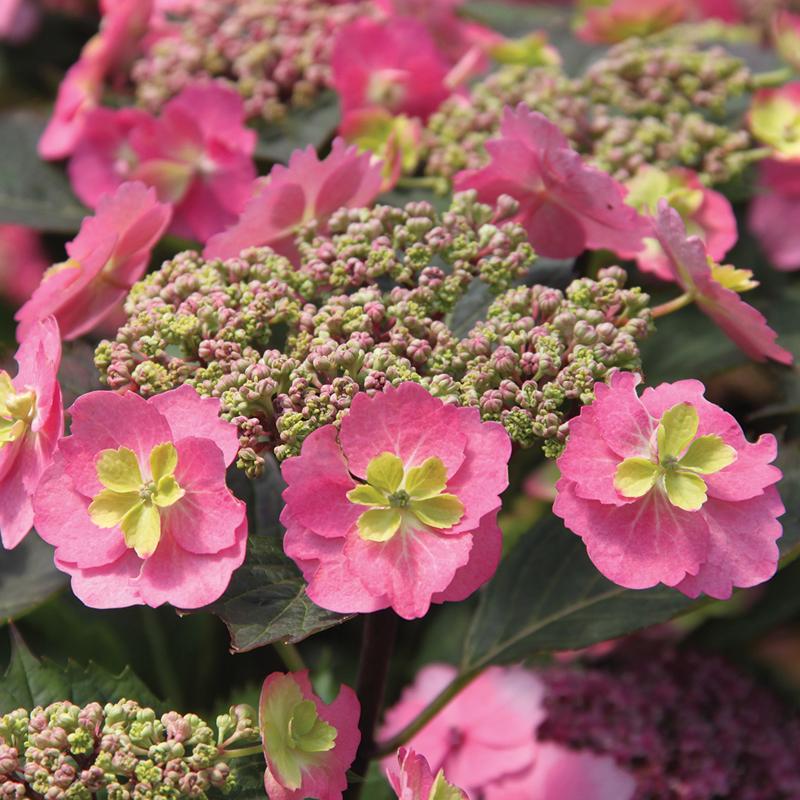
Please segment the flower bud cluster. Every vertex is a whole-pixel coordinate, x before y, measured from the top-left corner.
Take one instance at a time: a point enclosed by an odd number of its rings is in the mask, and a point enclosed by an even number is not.
[[[227,793],[236,785],[236,775],[229,763],[232,746],[252,746],[260,741],[255,712],[248,706],[236,706],[217,719],[217,735],[198,715],[169,712],[159,718],[155,711],[128,700],[102,705],[93,702],[81,708],[69,702],[60,702],[28,711],[21,709],[0,717],[0,799],[17,800],[28,797],[49,800],[89,800],[95,795],[114,800],[177,800],[181,798],[205,798],[211,789]]]
[[[270,450],[280,459],[297,454],[305,437],[323,425],[340,421],[357,392],[376,393],[388,385],[414,380],[448,402],[479,408],[484,418],[501,421],[517,443],[527,446],[543,440],[546,452],[557,455],[564,440],[566,419],[591,398],[591,386],[615,369],[636,369],[640,365],[637,341],[649,332],[648,296],[624,287],[625,272],[615,267],[602,272],[598,280],[577,280],[564,293],[547,287],[515,288],[536,259],[521,226],[504,220],[516,211],[516,203],[503,196],[495,209],[476,202],[473,191],[456,195],[449,210],[439,215],[428,203],[408,203],[404,208],[342,209],[334,214],[324,235],[309,225],[296,239],[302,259],[298,269],[266,248],[244,251],[238,259],[205,262],[192,252],[181,254],[133,288],[125,308],[130,317],[113,342],[100,343],[95,360],[104,381],[114,389],[131,388],[146,396],[189,382],[202,394],[220,398],[223,417],[238,425],[240,437],[239,467],[258,475]],[[487,317],[462,338],[451,327],[452,313],[476,280],[496,296]]]
[[[192,81],[207,78],[227,80],[243,96],[248,118],[262,118],[270,122],[281,119],[289,107],[310,105],[319,93],[330,85],[330,55],[335,32],[348,23],[370,12],[371,4],[360,0],[332,4],[324,0],[202,0],[191,4],[184,15],[172,15],[167,35],[158,37],[132,68],[138,103],[154,113]]]
[[[743,61],[719,47],[703,49],[698,46],[670,41],[646,42],[634,38],[611,49],[580,76],[571,80],[555,67],[504,67],[473,87],[469,105],[460,98],[450,98],[431,118],[424,138],[427,174],[449,179],[461,169],[484,167],[488,160],[484,142],[498,136],[504,107],[521,103],[543,113],[561,128],[575,149],[596,165],[624,182],[644,164],[667,169],[677,166],[692,168],[709,184],[729,181],[760,155],[741,120],[732,127],[724,120],[729,100],[755,90],[755,79]]]

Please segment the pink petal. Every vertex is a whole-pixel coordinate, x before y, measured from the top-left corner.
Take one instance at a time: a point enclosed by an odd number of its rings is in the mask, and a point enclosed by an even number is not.
[[[88,607],[99,609],[119,608],[142,604],[143,600],[136,582],[142,567],[142,562],[133,550],[126,550],[125,554],[115,561],[95,568],[81,569],[70,563],[56,558],[56,567],[72,576],[71,587],[76,597]]]

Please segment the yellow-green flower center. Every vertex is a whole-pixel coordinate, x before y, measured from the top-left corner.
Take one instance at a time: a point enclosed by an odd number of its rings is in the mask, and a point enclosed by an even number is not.
[[[30,427],[36,415],[36,395],[34,391],[19,392],[15,390],[10,377],[6,372],[0,370],[0,448],[22,438]]]
[[[320,754],[334,749],[337,733],[336,729],[321,718],[313,701],[305,699],[300,688],[289,674],[276,680],[268,694],[262,701],[260,718],[264,748],[281,781],[286,788],[295,791],[301,787],[303,770],[317,765],[320,761]]]
[[[367,541],[386,542],[403,529],[418,529],[423,526],[439,529],[450,528],[460,520],[464,513],[464,506],[456,496],[445,492],[447,480],[446,468],[438,457],[430,457],[420,465],[406,470],[401,459],[392,453],[384,452],[370,461],[367,467],[367,482],[349,491],[347,497],[352,503],[370,507],[358,517],[358,530],[361,537]]]
[[[686,511],[697,511],[707,501],[707,485],[702,476],[716,473],[733,463],[737,456],[735,449],[724,443],[720,436],[712,435],[697,436],[699,418],[696,409],[690,403],[681,403],[669,409],[662,417],[657,430],[657,449],[651,458],[635,457],[626,459],[618,465],[614,480],[615,488],[624,496],[630,498],[643,497],[656,487],[663,491],[671,504]]]
[[[96,463],[96,470],[99,481],[105,488],[95,496],[89,507],[90,518],[98,527],[106,529],[119,526],[123,533],[126,545],[135,550],[140,557],[146,558],[155,552],[161,537],[161,512],[179,501],[186,494],[174,477],[178,459],[176,449],[172,443],[162,443],[153,448],[149,456],[150,478],[144,479],[136,454],[128,448],[108,449],[101,452]]]

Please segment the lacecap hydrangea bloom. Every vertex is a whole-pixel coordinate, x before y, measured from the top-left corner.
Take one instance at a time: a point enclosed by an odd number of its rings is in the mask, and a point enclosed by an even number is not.
[[[499,561],[503,538],[496,521],[501,495],[508,483],[507,466],[512,443],[500,424],[481,422],[478,411],[444,403],[416,383],[406,382],[370,396],[357,394],[337,431],[334,425],[323,426],[305,439],[299,456],[285,461],[281,468],[287,484],[281,521],[285,526],[284,550],[299,566],[308,582],[307,593],[321,607],[346,613],[374,611],[389,607],[407,619],[425,616],[432,602],[458,601],[470,595],[493,575]]]
[[[220,84],[209,81],[190,84],[166,104],[157,118],[139,109],[125,108],[117,110],[100,107],[87,115],[86,129],[76,147],[69,164],[69,173],[76,195],[92,208],[125,181],[137,180],[155,188],[160,201],[173,205],[171,231],[177,235],[206,242],[210,237],[235,221],[251,194],[256,169],[252,159],[256,142],[256,133],[245,126],[244,105],[240,96],[232,89]]]
[[[232,573],[244,560],[247,531],[245,504],[234,497],[225,484],[226,467],[235,459],[238,445],[235,427],[220,419],[218,400],[201,397],[188,385],[146,400],[133,393],[93,392],[81,396],[71,408],[71,435],[61,440],[52,464],[43,477],[34,499],[35,527],[44,540],[56,547],[55,564],[72,577],[72,590],[88,607],[109,608],[143,604],[155,607],[165,603],[184,608],[197,608],[216,600],[226,589]]]
[[[703,313],[710,317],[737,346],[752,359],[759,361],[770,359],[786,365],[793,363],[793,354],[776,343],[777,334],[758,310],[741,299],[740,293],[753,288],[759,284],[752,280],[752,272],[716,263],[707,251],[707,246],[699,236],[689,235],[679,213],[663,197],[659,202],[654,227],[654,232],[675,280],[684,290],[687,301],[694,301]]]
[[[432,771],[461,789],[468,800],[631,800],[636,783],[631,775],[617,766],[611,758],[539,741],[537,731],[546,719],[544,684],[536,674],[521,667],[490,667],[464,689],[411,739],[409,745],[419,756],[401,758],[399,775],[393,758],[383,764],[393,786],[422,784]],[[388,711],[380,733],[382,739],[388,738],[414,719],[458,674],[453,666],[433,663],[420,671],[413,685],[407,688],[396,705]],[[412,793],[407,794],[408,800],[433,800],[434,795]]]
[[[560,130],[542,114],[520,105],[516,110],[506,109],[501,128],[501,138],[485,143],[491,160],[483,170],[462,172],[455,177],[455,185],[458,190],[475,189],[481,202],[496,202],[501,195],[509,195],[519,202],[519,209],[514,219],[524,227],[532,245],[540,255],[556,258],[574,257],[587,248],[611,250],[624,257],[638,252],[648,231],[646,220],[624,201],[624,188],[607,174],[585,163]]]
[[[15,317],[18,323],[17,335],[24,338],[31,327],[47,316],[55,317],[63,339],[72,340],[88,332],[105,320],[132,287],[145,274],[152,250],[165,230],[171,217],[170,207],[157,201],[155,191],[139,183],[124,183],[114,193],[99,202],[95,216],[84,219],[77,237],[66,246],[68,260],[51,267],[44,275],[40,284],[31,297],[18,311]]]
[[[326,704],[314,693],[307,671],[289,673],[274,673],[267,677],[262,688],[259,707],[259,723],[264,754],[267,765],[264,778],[265,789],[270,800],[303,800],[309,796],[320,800],[341,800],[343,791],[348,787],[347,772],[355,758],[361,738],[359,728],[360,705],[354,690],[343,684],[333,703]]]
[[[51,461],[58,441],[62,434],[64,420],[61,391],[57,378],[61,355],[61,345],[58,327],[53,317],[47,317],[28,330],[15,356],[19,368],[13,380],[7,372],[0,370],[0,537],[3,547],[10,549],[18,545],[31,529],[34,517],[32,499],[41,478]]]
[[[690,379],[646,389],[640,398],[636,391],[638,376],[621,372],[613,376],[610,384],[596,387],[595,401],[571,421],[567,447],[557,462],[562,476],[557,485],[558,494],[553,509],[567,527],[583,539],[592,562],[609,579],[627,588],[642,589],[662,583],[695,598],[702,593],[722,600],[730,597],[733,587],[749,587],[767,580],[776,572],[779,554],[776,542],[783,531],[777,518],[785,511],[775,485],[782,472],[771,464],[778,448],[774,436],[767,434],[750,444],[733,416],[706,400],[702,383]]]

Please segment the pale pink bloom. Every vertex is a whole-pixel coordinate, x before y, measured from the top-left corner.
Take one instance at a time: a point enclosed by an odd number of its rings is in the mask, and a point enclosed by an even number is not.
[[[635,793],[636,783],[633,777],[619,767],[611,757],[597,755],[590,752],[578,752],[554,743],[545,742],[538,744],[535,763],[524,775],[509,778],[487,788],[484,800],[630,800]]]
[[[774,484],[782,477],[779,469],[770,465],[778,452],[775,438],[768,434],[749,444],[734,417],[704,398],[704,386],[699,381],[687,380],[646,389],[640,398],[635,390],[640,378],[630,373],[615,373],[609,385],[595,384],[595,401],[570,422],[567,446],[558,463],[562,476],[557,485],[558,495],[553,509],[570,530],[582,537],[591,561],[608,579],[630,589],[643,589],[662,583],[695,598],[702,593],[721,599],[730,597],[733,587],[750,587],[769,579],[776,571],[783,505]],[[643,476],[638,486],[624,481],[634,466]]]
[[[287,485],[281,519],[286,528],[284,550],[299,566],[308,582],[307,593],[316,604],[341,613],[368,612],[390,607],[403,618],[423,617],[432,603],[465,599],[493,575],[500,558],[501,536],[496,520],[501,494],[508,484],[507,465],[511,450],[509,437],[498,423],[482,423],[477,409],[445,404],[416,383],[407,382],[374,395],[357,394],[338,431],[332,424],[317,429],[303,443],[301,454],[282,463]]]
[[[399,800],[439,800],[440,795],[432,795],[438,788],[441,792],[441,786],[435,784],[435,780],[440,782],[445,778],[442,771],[434,775],[426,759],[411,749],[401,748],[397,754],[397,763],[391,762],[387,767],[387,777]],[[447,795],[447,800],[455,800],[459,791],[456,787],[448,786],[452,795]],[[460,800],[467,800],[466,794],[460,792]]]
[[[79,59],[67,72],[60,86],[53,113],[47,127],[41,136],[38,147],[40,156],[48,161],[69,157],[85,131],[87,113],[99,106],[106,79],[116,70],[120,69],[132,58],[145,31],[152,12],[152,0],[116,0],[103,8],[103,16],[99,32],[86,43]]]
[[[328,156],[320,161],[313,147],[293,151],[287,166],[275,165],[266,179],[257,182],[255,192],[244,208],[237,223],[210,239],[203,254],[208,259],[238,257],[241,251],[253,247],[267,246],[296,262],[300,258],[294,240],[298,227],[315,219],[323,227],[333,212],[342,207],[356,208],[370,205],[381,191],[381,164],[374,162],[368,153],[359,154],[356,147],[348,146],[340,139],[336,139]]]
[[[34,33],[39,23],[41,10],[35,0],[0,0],[0,40],[16,44],[25,41]]]
[[[748,222],[751,231],[755,234],[773,266],[779,270],[790,271],[800,269],[800,226],[791,222],[800,219],[800,162],[792,162],[768,160],[760,164],[759,191],[750,203]]]
[[[39,284],[45,271],[49,265],[39,234],[33,229],[18,225],[0,225],[0,295],[17,305],[21,305],[28,299]]]
[[[220,419],[218,399],[201,397],[187,384],[146,400],[137,394],[96,391],[81,396],[71,408],[71,435],[61,440],[52,465],[45,474],[34,499],[35,527],[43,539],[56,547],[56,566],[72,576],[72,590],[85,605],[99,609],[143,604],[155,607],[168,603],[180,608],[199,608],[219,598],[244,558],[247,533],[246,507],[226,488],[226,469],[235,459],[239,445],[235,426]],[[101,468],[106,459],[126,456],[137,467],[111,481]],[[141,517],[150,525],[145,531],[126,527]],[[121,519],[114,525],[112,510],[119,512]],[[157,467],[157,452],[166,464]]]
[[[417,734],[406,745],[425,757],[434,773],[443,768],[446,778],[473,798],[481,796],[487,789],[505,778],[523,773],[532,767],[537,755],[536,729],[545,720],[543,684],[533,673],[520,667],[490,667],[463,690]],[[380,742],[389,739],[414,719],[457,676],[457,670],[449,665],[433,663],[419,672],[413,685],[405,689],[398,703],[387,712],[379,734]]]
[[[252,158],[257,134],[245,126],[244,105],[238,93],[217,83],[207,82],[189,86],[167,104],[158,119],[136,109],[111,110],[98,108],[88,116],[87,129],[70,162],[69,169],[74,189],[81,200],[93,208],[111,189],[127,180],[138,180],[156,188],[160,200],[174,205],[174,214],[171,229],[175,234],[205,242],[213,235],[234,222],[250,196],[256,172]]]
[[[31,529],[34,517],[32,499],[43,474],[51,462],[58,440],[62,436],[64,419],[61,390],[57,378],[61,355],[61,346],[57,324],[51,316],[32,326],[15,355],[19,370],[13,380],[5,371],[0,371],[0,539],[7,550],[16,547]]]
[[[111,312],[146,271],[152,250],[169,223],[170,207],[158,202],[154,191],[139,183],[127,183],[120,186],[114,195],[105,198],[98,205],[96,216],[85,219],[76,238],[66,246],[68,260],[50,268],[28,302],[17,312],[18,336],[25,336],[30,327],[46,316],[53,315],[59,324],[62,338],[68,340],[74,339],[91,330]]]
[[[735,244],[738,237],[736,218],[730,203],[724,195],[705,186],[694,171],[678,167],[667,172],[651,167],[644,167],[626,184],[629,191],[626,201],[642,213],[656,214],[658,199],[665,197],[680,214],[689,233],[700,237],[705,243],[709,257],[719,262]],[[643,250],[635,256],[639,269],[668,281],[674,280],[674,275],[668,259],[655,238],[647,237]]]
[[[363,18],[345,26],[336,37],[331,60],[333,85],[340,97],[343,114],[361,108],[382,107],[393,113],[426,119],[451,93],[445,83],[449,66],[424,25],[411,18],[401,17],[383,21]]]
[[[685,226],[678,213],[663,199],[659,204],[655,227],[655,234],[667,258],[676,282],[688,293],[692,295],[694,301],[703,312],[708,315],[739,348],[754,360],[761,361],[771,358],[783,364],[790,364],[793,360],[793,355],[775,342],[777,335],[759,311],[742,300],[737,292],[721,283],[719,269],[709,257],[703,241],[697,236],[687,236]]]
[[[513,219],[523,225],[538,255],[555,258],[570,258],[587,249],[609,249],[624,257],[631,256],[641,250],[643,238],[650,232],[650,224],[625,202],[624,188],[606,173],[585,163],[558,128],[539,112],[531,112],[521,103],[516,111],[506,107],[501,128],[501,138],[487,142],[486,147],[492,162],[484,169],[463,171],[454,177],[457,191],[476,189],[480,201],[493,203],[502,195],[509,195],[520,203],[519,210]]]
[[[688,16],[689,6],[688,0],[611,0],[600,5],[588,7],[585,11],[580,25],[576,30],[576,35],[588,43],[612,44],[634,36],[645,36],[663,30],[683,21]]]
[[[306,671],[289,673],[273,673],[264,681],[259,706],[259,722],[267,767],[265,773],[265,789],[270,800],[300,800],[311,797],[321,800],[341,800],[343,791],[348,787],[347,772],[355,758],[360,741],[359,723],[360,705],[355,692],[348,686],[342,685],[336,700],[326,705],[314,692]],[[307,730],[306,734],[298,737],[293,731],[299,728]],[[302,720],[306,725],[293,725],[294,720]]]

